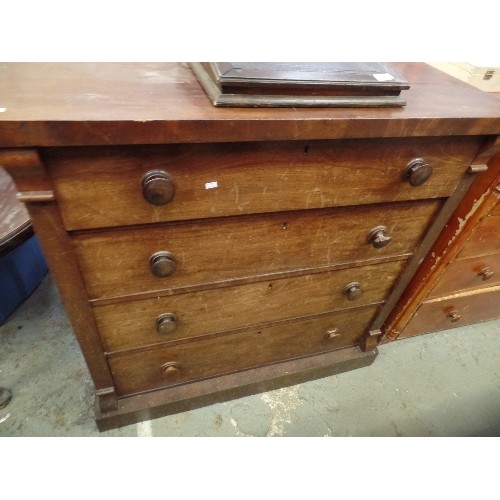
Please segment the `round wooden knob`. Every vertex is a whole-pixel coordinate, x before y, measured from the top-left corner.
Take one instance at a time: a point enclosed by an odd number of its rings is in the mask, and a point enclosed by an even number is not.
[[[142,179],[142,190],[144,199],[148,202],[155,205],[163,205],[171,201],[175,194],[175,185],[172,179],[168,173],[162,170],[151,170],[144,175]]]
[[[324,335],[327,340],[332,340],[340,336],[340,333],[338,332],[338,328],[333,327],[335,328],[330,328],[326,331]]]
[[[482,279],[484,281],[491,279],[493,277],[494,273],[489,267],[486,267],[482,269],[481,270],[478,274]]]
[[[173,254],[167,251],[161,251],[157,252],[150,257],[150,262],[151,270],[154,275],[158,277],[167,277],[171,275],[175,272],[176,268],[176,262]]]
[[[343,292],[347,297],[348,301],[353,301],[357,300],[362,297],[363,293],[363,291],[360,286],[359,282],[352,282],[345,286]]]
[[[409,181],[412,186],[419,186],[425,183],[431,176],[433,172],[433,167],[422,158],[417,158],[410,161],[407,165],[404,172],[404,177]]]
[[[449,318],[452,323],[456,322],[460,320],[461,316],[457,310],[452,310],[452,311],[448,313],[447,317]]]
[[[180,367],[178,363],[176,362],[168,362],[164,364],[163,364],[161,368],[161,374],[171,380],[175,380],[179,378],[180,374]]]
[[[384,226],[378,226],[371,230],[368,236],[368,241],[376,248],[381,248],[386,246],[392,239],[392,237],[386,235],[387,228]]]
[[[162,335],[166,335],[174,333],[176,331],[177,327],[176,315],[172,313],[166,313],[159,315],[156,321],[156,325],[158,333]]]

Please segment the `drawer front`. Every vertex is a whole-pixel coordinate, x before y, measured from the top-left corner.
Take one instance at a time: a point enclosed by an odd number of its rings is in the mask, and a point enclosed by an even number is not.
[[[483,220],[474,231],[471,237],[458,256],[459,259],[480,255],[500,252],[500,215],[490,215]]]
[[[191,223],[160,225],[141,229],[108,231],[75,235],[73,242],[91,299],[160,290],[279,272],[333,265],[407,254],[412,252],[440,204],[438,200],[374,206],[288,213],[246,218],[220,219]],[[169,252],[176,269],[167,277],[157,277],[152,271],[151,256],[160,252]],[[367,239],[372,229],[382,225],[387,227],[386,234],[393,239],[384,247],[377,248]]]
[[[44,150],[43,154],[50,173],[65,226],[68,230],[142,224],[156,222],[282,211],[332,207],[429,198],[446,197],[452,193],[478,148],[479,139],[473,137],[381,139],[338,141],[236,143],[94,148],[65,148]],[[433,167],[433,174],[423,185],[413,186],[402,177],[407,163],[416,158],[422,158]],[[155,174],[144,176],[159,169],[168,176]],[[160,206],[145,200],[152,197]]]
[[[350,346],[357,345],[366,331],[376,312],[376,307],[366,307],[294,322],[250,329],[243,332],[208,338],[131,354],[110,357],[108,361],[118,394],[125,395],[231,373],[272,363]],[[174,364],[170,370],[169,363]]]
[[[452,328],[498,318],[500,317],[500,287],[498,286],[486,289],[459,295],[441,301],[427,302],[423,303],[402,332],[401,337],[405,337]]]
[[[105,349],[110,352],[167,342],[266,323],[291,318],[318,314],[340,309],[381,302],[386,298],[405,262],[392,262],[363,267],[275,280],[164,297],[95,307],[94,312]]]
[[[455,261],[449,265],[437,284],[429,295],[430,298],[439,296],[450,295],[462,290],[473,289],[483,287],[492,286],[500,284],[500,253],[497,254]]]

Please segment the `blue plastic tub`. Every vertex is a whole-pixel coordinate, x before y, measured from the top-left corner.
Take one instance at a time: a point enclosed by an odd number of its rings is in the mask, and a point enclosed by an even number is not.
[[[40,245],[35,235],[33,235],[20,245],[5,255],[0,258],[0,325],[4,323],[10,314],[21,305],[38,286],[48,270]]]

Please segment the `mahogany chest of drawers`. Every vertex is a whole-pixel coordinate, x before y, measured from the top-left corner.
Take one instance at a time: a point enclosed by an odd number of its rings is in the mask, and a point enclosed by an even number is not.
[[[412,282],[396,305],[387,321],[386,340],[402,339],[408,337],[498,318],[500,315],[500,154],[496,154],[488,163],[488,170],[479,175],[450,218],[446,226],[416,274]]]
[[[2,65],[0,91],[9,97],[0,124],[0,163],[11,173],[27,206],[96,386],[96,422],[103,429],[363,366],[373,362],[385,322],[451,214],[470,186],[500,128],[500,106],[494,99],[423,64],[400,64],[397,69],[411,84],[405,109],[214,109],[186,64],[121,64]],[[23,98],[11,90],[23,82]],[[42,103],[38,88],[46,92]]]

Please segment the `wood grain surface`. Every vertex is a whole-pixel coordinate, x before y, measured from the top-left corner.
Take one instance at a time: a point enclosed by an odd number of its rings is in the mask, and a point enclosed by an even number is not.
[[[329,312],[339,309],[350,308],[383,301],[387,297],[404,264],[404,260],[388,263],[282,279],[247,284],[239,286],[208,290],[172,296],[94,307],[94,313],[105,348],[109,352],[189,339],[209,334],[292,318]],[[159,334],[156,327],[156,318],[165,313],[175,313],[177,328],[175,332],[167,335]],[[363,292],[362,297],[351,302],[343,292],[345,286],[353,281],[358,282]]]
[[[145,420],[149,420],[170,414],[188,411],[205,406],[268,391],[275,390],[348,371],[365,367],[373,363],[378,354],[377,348],[365,352],[356,346],[275,363],[230,374],[205,379],[189,383],[167,387],[118,399],[118,408],[112,412],[96,411],[96,420],[99,430],[107,430],[119,426],[128,425]]]
[[[214,401],[223,394],[240,394],[249,388],[324,374],[330,361],[349,369],[372,362],[376,349],[360,357],[358,347],[371,329],[381,328],[405,289],[417,300],[421,282],[406,287],[428,249],[474,178],[465,171],[475,159],[489,182],[497,172],[484,172],[485,155],[500,132],[500,101],[425,64],[397,63],[394,68],[410,83],[404,108],[270,109],[214,108],[186,63],[0,63],[0,160],[29,196],[29,211],[96,386],[97,416],[123,423],[128,418],[147,418],[153,413]],[[416,330],[449,328],[451,310],[461,324],[498,316],[499,285],[475,289],[425,302],[415,317]],[[165,206],[150,205],[143,197],[141,178],[152,169],[166,170],[175,184],[175,197]],[[484,192],[476,182],[466,196],[469,203],[446,228],[446,243],[460,237],[460,227],[485,216],[478,201]],[[407,161],[421,157],[433,164],[434,174],[423,186],[412,187],[401,178]],[[150,256],[162,250],[173,253],[177,270],[170,277],[158,278],[151,273]],[[159,313],[175,313],[179,327],[172,336],[159,339],[154,326]],[[480,248],[497,247],[498,214],[486,218]],[[376,226],[386,226],[390,244],[376,249],[367,237]],[[366,291],[358,301],[347,301],[340,290],[354,280]],[[396,313],[387,324],[401,319]]]
[[[458,255],[457,259],[467,258],[473,256],[497,253],[500,251],[500,216],[496,215],[490,215],[483,220],[474,230],[474,237],[470,239]]]
[[[472,163],[487,161],[488,169],[476,174],[471,178],[472,182],[446,223],[439,236],[421,263],[419,267],[398,301],[390,312],[383,325],[384,341],[397,339],[420,305],[426,299],[445,271],[448,265],[455,261],[467,242],[471,239],[472,251],[469,256],[474,255],[478,256],[484,253],[480,246],[473,242],[477,229],[482,227],[483,222],[497,205],[500,194],[496,187],[500,181],[500,156],[498,152],[499,140],[493,137]],[[499,253],[497,245],[493,245],[497,250],[491,250],[492,242],[486,238],[484,244],[488,254]],[[497,236],[493,235],[493,241]]]
[[[500,214],[500,203],[498,203],[491,213],[491,215],[499,216]],[[498,191],[500,194],[500,183],[498,187]]]
[[[365,204],[427,198],[447,197],[454,191],[470,162],[477,152],[482,141],[476,137],[444,137],[415,139],[248,143],[195,145],[189,144],[158,147],[112,148],[63,148],[42,151],[52,179],[57,199],[66,228],[70,230],[222,216]],[[173,201],[161,206],[152,205],[143,198],[141,179],[146,172],[158,169],[167,171],[176,186]],[[423,158],[433,166],[433,175],[422,186],[412,186],[403,176],[407,163],[416,158]]]
[[[499,306],[500,296],[500,286],[495,286],[467,292],[463,292],[452,296],[443,298],[436,300],[423,302],[402,332],[400,338],[403,338],[429,332],[433,332],[494,319],[500,317],[500,310]],[[456,321],[452,323],[450,315],[455,312],[461,317]]]
[[[324,267],[359,263],[385,258],[406,258],[418,243],[424,230],[433,218],[440,205],[439,199],[349,208],[317,210],[209,220],[185,223],[175,223],[131,229],[84,233],[72,237],[72,241],[91,299],[122,296],[135,293],[166,294],[173,289],[197,285],[244,278],[272,279],[271,273],[306,270]],[[176,270],[171,276],[159,278],[150,271],[150,256],[159,251],[170,251],[178,264]],[[375,248],[367,239],[371,229],[384,224],[392,240],[384,248]]]
[[[500,284],[500,253],[492,255],[487,255],[454,261],[447,267],[445,271],[427,297],[432,298],[440,296],[450,295],[464,290],[487,287]],[[480,272],[486,268],[494,274],[488,279],[484,280]],[[496,250],[500,252],[500,248]]]
[[[192,380],[224,375],[244,369],[253,368],[277,362],[356,345],[374,315],[376,307],[366,307],[299,321],[250,329],[243,332],[217,337],[212,337],[193,342],[153,349],[143,352],[111,357],[108,360],[119,396],[187,382]],[[180,372],[178,379],[171,379],[163,375],[161,369],[164,364],[170,362],[178,363]],[[325,335],[325,331],[336,327],[341,334],[333,339],[328,339]]]
[[[129,144],[157,144],[187,142],[205,142],[287,140],[416,136],[476,135],[500,133],[500,103],[497,99],[423,63],[391,63],[397,72],[411,84],[405,95],[408,104],[402,109],[270,109],[214,108],[186,63],[1,63],[0,68],[0,93],[4,110],[0,115],[0,146],[5,147]]]

